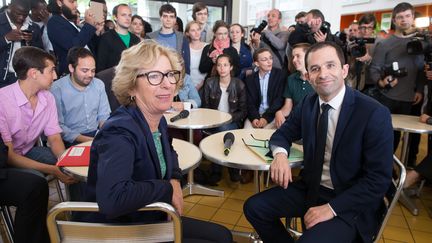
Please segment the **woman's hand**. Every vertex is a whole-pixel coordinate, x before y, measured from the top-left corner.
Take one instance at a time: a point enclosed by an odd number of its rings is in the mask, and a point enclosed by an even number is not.
[[[183,205],[183,199],[182,190],[179,181],[175,179],[171,179],[170,182],[172,186],[173,190],[172,201],[172,205],[180,215],[182,215]]]

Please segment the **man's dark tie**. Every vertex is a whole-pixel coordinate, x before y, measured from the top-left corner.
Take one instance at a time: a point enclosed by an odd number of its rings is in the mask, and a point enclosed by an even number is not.
[[[314,206],[316,206],[317,200],[319,196],[319,191],[323,166],[325,150],[327,134],[328,126],[328,112],[331,107],[330,105],[324,103],[320,106],[322,111],[319,117],[317,129],[316,143],[314,159],[313,163],[309,171],[311,172],[306,198],[307,208]]]

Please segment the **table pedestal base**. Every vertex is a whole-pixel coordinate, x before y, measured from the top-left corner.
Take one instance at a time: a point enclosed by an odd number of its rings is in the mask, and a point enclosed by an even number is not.
[[[220,190],[213,189],[205,187],[199,184],[194,183],[194,177],[193,170],[192,170],[188,172],[188,182],[183,188],[183,197],[196,194],[212,196],[216,196],[223,197],[224,195],[224,191]]]

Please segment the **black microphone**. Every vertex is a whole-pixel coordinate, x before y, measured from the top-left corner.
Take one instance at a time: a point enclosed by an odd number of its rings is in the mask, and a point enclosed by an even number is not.
[[[171,119],[170,117],[170,122],[174,122],[181,119],[187,118],[189,115],[189,111],[185,110],[182,110],[180,113],[175,116],[174,115]]]
[[[224,154],[227,156],[229,154],[231,147],[235,140],[234,134],[230,132],[228,132],[224,135],[223,139],[224,145]]]

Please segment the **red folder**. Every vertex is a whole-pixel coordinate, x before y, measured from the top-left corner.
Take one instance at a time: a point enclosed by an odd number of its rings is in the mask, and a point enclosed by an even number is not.
[[[90,146],[73,146],[68,149],[68,150],[65,155],[61,157],[57,163],[57,166],[63,167],[70,166],[87,166],[89,165],[90,157]]]

